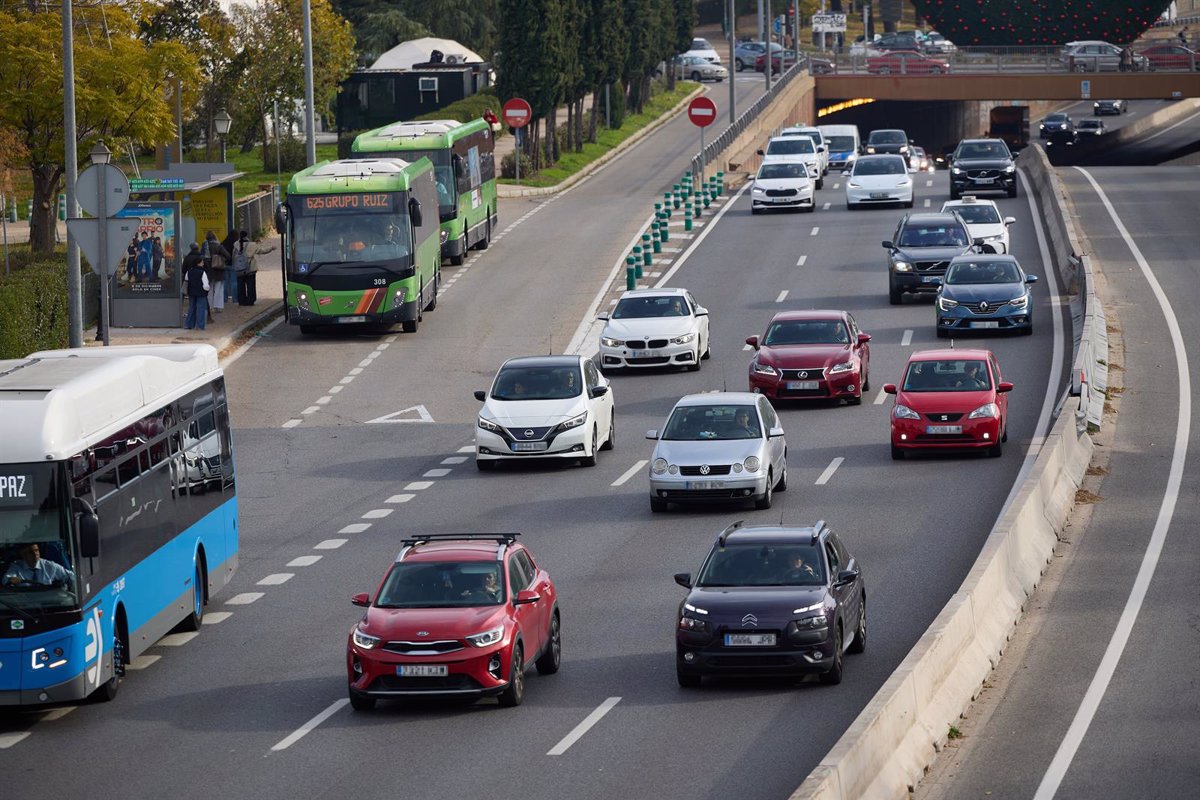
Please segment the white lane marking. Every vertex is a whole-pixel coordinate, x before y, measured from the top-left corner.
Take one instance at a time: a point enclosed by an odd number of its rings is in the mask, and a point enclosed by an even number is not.
[[[430,487],[435,483],[432,481],[414,481],[416,482],[411,482],[403,487],[405,491],[420,491]]]
[[[226,605],[248,605],[253,603],[264,596],[264,593],[258,592],[247,592],[238,594],[224,601]]]
[[[330,539],[324,540],[315,545],[313,549],[330,550],[339,548],[345,544],[348,540],[343,538],[332,538]]]
[[[684,249],[680,248],[666,246],[662,246],[661,249],[663,253],[673,253],[671,254],[681,253]]]
[[[1138,141],[1147,142],[1159,137],[1177,128],[1190,122],[1200,116],[1200,112],[1190,116],[1173,125],[1168,127],[1163,130]]]
[[[301,739],[337,712],[349,704],[349,698],[343,698],[336,701],[292,733],[271,747],[272,752],[283,751]]]
[[[886,399],[887,395],[881,387],[879,392],[875,398],[873,402],[874,405],[880,405],[884,403]]]
[[[340,385],[338,385],[330,388],[328,391],[329,394],[336,394],[341,392],[345,387]]]
[[[379,509],[370,510],[362,515],[362,519],[381,519],[388,516],[393,513],[394,509],[386,508]]]
[[[741,348],[745,351],[748,351],[753,349],[751,345],[749,344],[744,344],[743,348]]]
[[[832,188],[836,190],[836,189],[840,188],[840,183],[836,183],[835,181]]]
[[[387,349],[390,345],[390,343],[386,342],[378,345],[376,348],[377,351],[382,351]]]
[[[595,725],[620,701],[622,697],[609,697],[594,710],[546,754],[550,757],[564,754],[568,749]]]
[[[926,183],[926,187],[932,187],[933,185],[933,180],[931,179],[927,179]]]
[[[475,449],[474,445],[469,445],[458,448],[456,452],[461,453],[474,453]]]
[[[307,408],[302,411],[302,415],[310,415],[319,411],[319,406],[314,405]]]
[[[297,426],[301,424],[303,420],[301,419],[291,419],[282,424],[282,428],[292,428]]]
[[[906,329],[903,334],[901,344],[902,347],[908,347],[911,343],[913,334],[913,330],[909,329]]]
[[[233,612],[218,611],[216,612],[209,612],[205,613],[202,622],[205,625],[214,625],[223,622],[233,616]]]
[[[434,420],[424,405],[416,405],[369,420],[366,424],[381,424],[427,422],[433,422]]]
[[[923,202],[923,207],[928,208],[931,206],[931,201],[929,198],[925,198]]]
[[[822,210],[830,210],[831,206],[831,202],[825,202],[823,205]]]
[[[258,581],[256,585],[263,586],[281,585],[294,577],[294,573],[277,573],[266,576]]]
[[[451,456],[453,457],[448,457],[442,460],[440,463],[450,465],[455,465],[465,463],[468,459],[463,456]]]
[[[807,255],[801,255],[797,261],[796,266],[801,267],[799,266],[804,266],[807,260]]]
[[[831,462],[816,480],[815,485],[825,485],[844,461],[844,457],[836,457]]]
[[[156,643],[163,646],[176,647],[186,644],[199,635],[198,631],[166,635]]]
[[[638,461],[617,479],[610,484],[615,487],[621,486],[633,477],[648,464],[648,460],[643,459]]]
[[[287,563],[287,567],[303,567],[310,566],[321,560],[324,557],[320,555],[307,555],[298,557]]]
[[[367,354],[366,358],[364,359],[365,363],[369,363],[380,355],[380,351],[372,351]]]
[[[39,720],[40,722],[55,721],[66,716],[79,706],[67,706],[58,708],[51,709],[43,714]],[[159,659],[155,655],[154,660]]]
[[[1169,300],[1140,249],[1130,234],[1104,191],[1087,170],[1076,167],[1092,186],[1133,256],[1158,303],[1170,333],[1175,357],[1178,386],[1178,415],[1169,475],[1153,530],[1129,596],[1094,676],[1065,736],[1038,787],[1034,800],[1049,800],[1054,797],[1101,703],[1126,647],[1154,575],[1179,496],[1190,436],[1191,408],[1191,391],[1188,355],[1179,324]]]
[[[780,303],[784,301],[788,295],[789,291],[785,289],[780,292],[776,299],[775,303]]]
[[[819,233],[820,227],[818,226],[814,226],[810,232],[810,236],[817,236]]]
[[[12,747],[31,735],[31,731],[21,731],[12,733],[0,734],[0,749],[7,749]]]
[[[364,370],[360,367],[356,367],[349,370],[348,374],[352,376],[356,376],[360,374]]]
[[[385,502],[390,504],[395,503],[405,503],[413,499],[416,495],[409,493],[404,494],[399,494],[389,497]]]
[[[389,335],[385,340],[386,343],[390,343],[396,341],[398,337],[398,334]],[[377,349],[384,349],[381,344]]]
[[[339,383],[345,385],[351,383],[354,379],[355,375],[348,375],[340,380]]]
[[[358,367],[363,368],[370,366],[372,362],[372,358],[369,357],[359,362]]]
[[[343,528],[338,531],[339,534],[354,534],[363,532],[371,527],[371,523],[353,523],[343,527]]]
[[[130,663],[126,665],[126,669],[131,669],[137,671],[144,670],[161,659],[161,655],[149,655],[143,654],[133,659]]]
[[[332,399],[332,397],[328,395],[319,398],[315,401],[317,405],[325,405],[329,403]]]
[[[437,468],[435,469],[431,469],[423,473],[423,477],[434,478],[444,477],[452,472],[452,470],[447,468]]]

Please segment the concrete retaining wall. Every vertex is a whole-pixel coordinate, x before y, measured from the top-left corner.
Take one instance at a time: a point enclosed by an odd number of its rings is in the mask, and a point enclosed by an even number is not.
[[[755,174],[762,161],[755,151],[765,147],[768,140],[782,128],[802,123],[815,124],[815,80],[810,74],[802,74],[793,78],[772,104],[766,109],[721,153],[712,162],[722,164],[727,176],[739,173]]]

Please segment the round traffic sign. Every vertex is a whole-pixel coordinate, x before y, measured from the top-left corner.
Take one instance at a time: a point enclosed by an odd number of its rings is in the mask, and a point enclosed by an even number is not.
[[[521,128],[527,125],[530,121],[532,117],[532,110],[530,104],[522,98],[511,98],[502,105],[502,115],[508,126],[515,128]]]
[[[129,182],[122,170],[113,164],[93,164],[79,174],[76,184],[76,194],[78,203],[86,213],[95,217],[109,217],[125,207],[129,193]],[[102,173],[104,178],[105,198],[100,198],[99,193]]]
[[[701,96],[693,99],[689,104],[687,111],[690,121],[695,125],[702,128],[707,126],[715,122],[717,114],[717,110],[714,102],[706,96]]]

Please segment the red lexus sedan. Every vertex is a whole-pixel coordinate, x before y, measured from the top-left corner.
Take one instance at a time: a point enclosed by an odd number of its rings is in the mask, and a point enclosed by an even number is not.
[[[471,698],[497,696],[500,706],[519,706],[525,694],[524,673],[532,663],[542,675],[558,672],[561,659],[560,615],[554,583],[526,548],[516,542],[516,534],[433,534],[403,540],[401,550],[372,599],[367,593],[356,594],[351,602],[368,610],[350,633],[347,648],[349,699],[354,710],[370,710],[378,700],[418,695],[444,695]]]
[[[940,349],[915,352],[910,356],[901,386],[886,384],[883,391],[896,397],[890,416],[892,459],[902,460],[908,451],[924,449],[967,449],[984,448],[990,457],[1000,457],[1003,442],[1007,440],[1007,416],[1008,394],[1013,388],[1013,383],[1003,381],[998,363],[992,351],[977,349],[967,350]]]
[[[862,333],[851,313],[835,310],[782,311],[773,317],[762,337],[752,336],[744,340],[757,351],[749,367],[749,390],[775,400],[808,399],[844,399],[853,406],[861,403],[862,393],[869,388],[870,334]]]

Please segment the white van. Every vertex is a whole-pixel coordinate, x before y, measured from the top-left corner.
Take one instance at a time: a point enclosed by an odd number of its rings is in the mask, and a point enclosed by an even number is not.
[[[859,131],[856,125],[825,125],[818,126],[826,141],[829,168],[835,171],[850,169],[861,151],[861,141]]]

